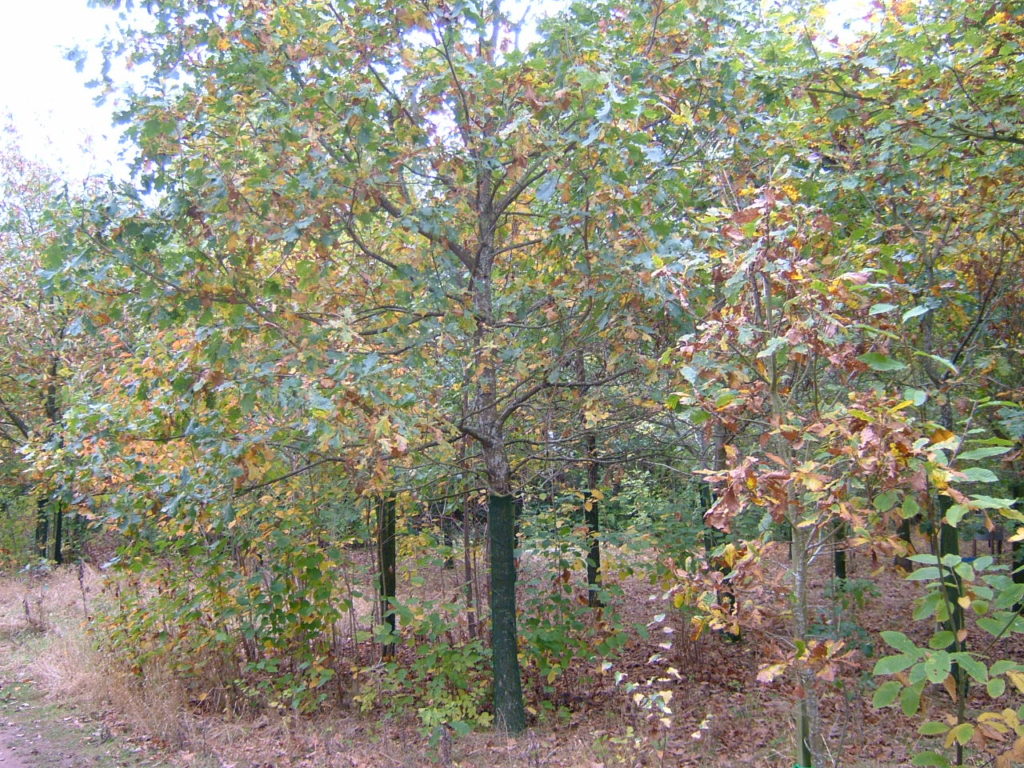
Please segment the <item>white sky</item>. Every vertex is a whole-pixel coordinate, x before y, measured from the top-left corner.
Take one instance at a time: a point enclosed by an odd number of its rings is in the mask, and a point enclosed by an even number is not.
[[[69,180],[80,180],[91,174],[125,175],[124,165],[118,161],[117,133],[112,125],[111,106],[97,107],[94,103],[95,91],[84,87],[90,72],[96,73],[99,62],[98,54],[93,53],[84,73],[75,72],[74,64],[64,58],[64,51],[77,45],[87,50],[94,49],[106,26],[114,23],[117,14],[107,9],[88,8],[87,0],[0,0],[0,73],[0,127],[6,124],[9,113],[21,136],[22,152],[48,165]],[[862,15],[869,0],[831,0],[838,31],[842,18]]]
[[[73,63],[65,59],[63,51],[78,45],[84,48],[94,47],[108,23],[112,23],[117,15],[108,10],[88,8],[86,0],[0,0],[0,73],[0,125],[7,125],[9,113],[21,136],[22,152],[45,163],[69,179],[81,179],[93,173],[106,173],[117,167],[117,144],[110,107],[98,108],[92,103],[97,91],[85,88],[89,70],[78,74]],[[99,56],[92,57],[94,67],[99,67]]]

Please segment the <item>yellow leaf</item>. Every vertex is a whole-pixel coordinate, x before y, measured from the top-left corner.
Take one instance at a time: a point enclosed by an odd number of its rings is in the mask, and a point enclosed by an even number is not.
[[[756,679],[762,683],[770,683],[777,677],[784,672],[786,668],[786,664],[778,663],[763,667],[757,674]]]
[[[1024,693],[1024,673],[1017,670],[1009,670],[1005,673],[1008,678],[1018,690]]]

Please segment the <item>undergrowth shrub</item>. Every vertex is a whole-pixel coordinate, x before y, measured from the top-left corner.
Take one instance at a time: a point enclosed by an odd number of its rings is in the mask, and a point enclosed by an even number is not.
[[[139,537],[126,545],[110,587],[115,597],[99,618],[101,645],[140,678],[167,673],[183,684],[194,702],[215,708],[269,707],[304,712],[314,710],[327,700],[328,682],[335,676],[331,644],[332,630],[346,601],[340,596],[335,571],[342,554],[337,548],[324,549],[304,514],[289,509],[266,519],[237,527],[230,537],[207,537],[190,527],[176,539]]]
[[[0,487],[0,570],[6,571],[15,570],[29,564],[36,556],[34,549],[34,539],[36,510],[35,499],[15,489]]]
[[[574,523],[571,504],[534,514],[524,525],[524,544],[519,576],[522,596],[519,623],[520,647],[524,677],[532,685],[537,709],[544,710],[571,703],[590,682],[588,676],[598,661],[614,658],[626,643],[627,633],[615,604],[621,592],[608,578],[604,578],[599,594],[601,608],[589,606],[586,567],[589,545],[587,531]]]
[[[490,652],[479,637],[456,642],[450,631],[450,617],[461,609],[456,604],[424,602],[396,604],[396,610],[402,625],[402,642],[395,657],[362,672],[359,691],[353,699],[362,712],[380,711],[392,716],[403,716],[415,713],[422,733],[433,737],[441,727],[450,726],[460,736],[475,728],[488,727],[493,721],[490,701],[491,689]]]

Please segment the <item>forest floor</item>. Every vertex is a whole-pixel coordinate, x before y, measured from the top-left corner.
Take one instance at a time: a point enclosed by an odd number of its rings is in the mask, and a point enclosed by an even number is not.
[[[631,681],[664,674],[650,662],[657,653],[680,674],[658,688],[671,690],[671,718],[663,722],[635,706],[632,694],[610,674],[588,676],[586,684],[561,690],[558,713],[538,718],[524,736],[512,740],[487,731],[432,743],[415,721],[365,715],[339,708],[314,717],[263,715],[248,718],[199,712],[158,686],[143,692],[94,650],[87,630],[92,601],[99,599],[103,577],[92,569],[62,568],[48,574],[20,575],[0,579],[0,768],[417,768],[421,766],[497,768],[723,768],[735,766],[790,768],[793,764],[793,685],[784,679],[763,685],[756,678],[785,634],[782,617],[788,600],[782,577],[787,565],[783,549],[766,559],[766,588],[758,599],[770,602],[763,621],[734,643],[712,632],[692,640],[687,622],[661,588],[635,576],[621,580],[620,612],[625,623],[651,627],[647,638],[636,632],[613,667]],[[908,765],[915,750],[936,748],[935,740],[915,735],[921,719],[905,718],[897,708],[873,710],[871,669],[878,657],[890,653],[876,633],[897,627],[923,645],[932,627],[909,619],[917,586],[862,556],[852,558],[851,578],[871,579],[878,593],[867,587],[842,628],[850,654],[831,682],[822,685],[822,715],[832,756],[842,768],[894,768]],[[931,719],[940,719],[951,709],[948,697],[937,685],[922,699]],[[994,703],[981,691],[972,706],[1020,707],[1022,697],[1010,692]],[[832,564],[823,557],[815,567],[813,593],[821,595]],[[1014,637],[999,652],[1002,658],[1024,659],[1024,643]],[[994,754],[972,749],[964,765],[990,766]],[[829,603],[815,605],[824,632],[837,615]]]

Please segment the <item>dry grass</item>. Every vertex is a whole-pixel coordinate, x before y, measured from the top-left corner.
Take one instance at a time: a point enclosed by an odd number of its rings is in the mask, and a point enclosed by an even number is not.
[[[0,664],[0,672],[5,680],[31,681],[54,702],[75,705],[163,744],[176,746],[188,744],[194,724],[178,685],[171,679],[150,679],[142,683],[113,666],[108,658],[97,650],[89,634],[91,615],[96,600],[101,598],[102,574],[90,567],[67,566],[45,573],[20,574],[0,581],[0,635],[6,651]]]

